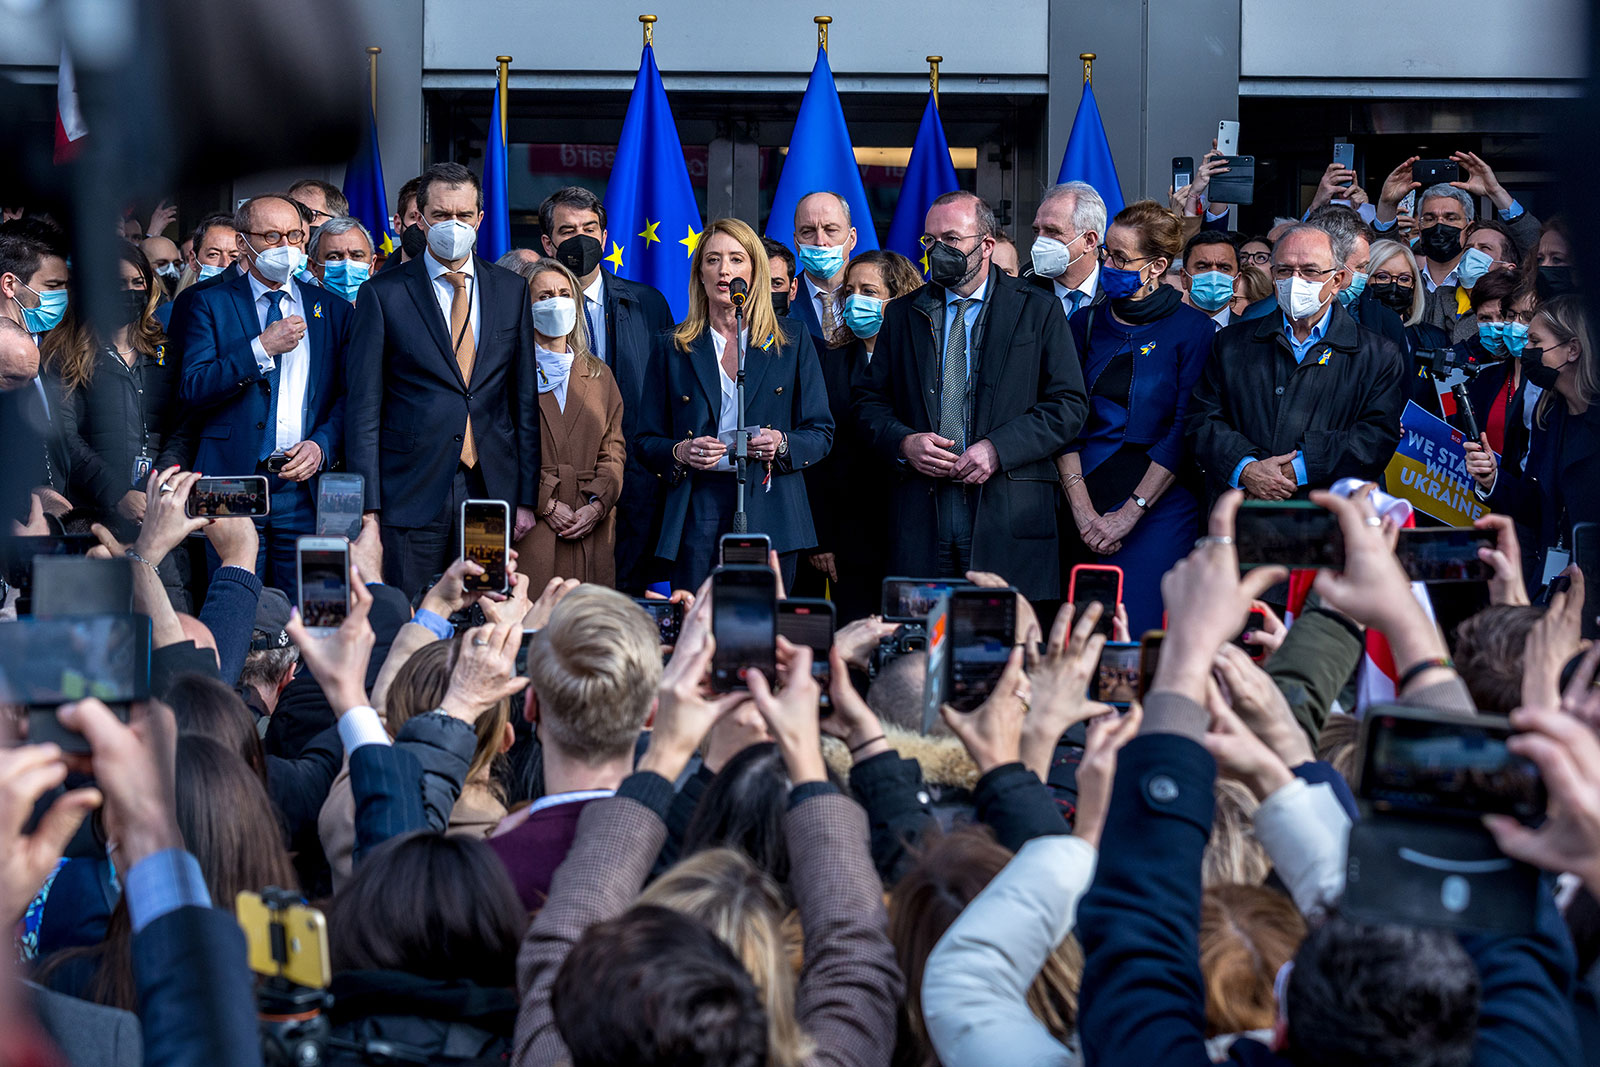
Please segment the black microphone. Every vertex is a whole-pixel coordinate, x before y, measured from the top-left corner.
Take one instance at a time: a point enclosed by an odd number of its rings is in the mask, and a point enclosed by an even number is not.
[[[743,308],[748,295],[748,284],[744,279],[736,277],[729,282],[729,291],[732,302],[736,308]]]

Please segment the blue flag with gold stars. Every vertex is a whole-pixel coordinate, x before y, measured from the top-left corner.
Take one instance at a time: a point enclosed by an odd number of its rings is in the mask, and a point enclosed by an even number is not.
[[[830,191],[842,196],[850,206],[851,221],[857,232],[856,254],[879,248],[876,230],[825,49],[820,48],[802,100],[774,195],[765,233],[767,237],[794,248],[793,220],[796,207],[802,198],[813,192]]]
[[[620,277],[654,286],[665,297],[676,319],[681,320],[687,312],[690,260],[702,231],[701,216],[692,191],[683,150],[651,45],[645,44],[605,196],[608,234],[603,263]]]
[[[398,246],[390,227],[390,218],[381,162],[376,124],[369,105],[369,124],[368,135],[360,151],[347,165],[342,190],[349,203],[350,215],[360,221],[370,232],[377,251],[385,255],[391,254]]]
[[[959,184],[934,96],[931,90],[908,163],[885,247],[922,264],[926,274],[926,252],[921,248],[920,239],[924,232],[927,211],[938,196],[958,190]]]
[[[484,216],[478,235],[477,254],[493,263],[511,249],[508,182],[509,178],[508,148],[504,137],[500,119],[501,111],[500,89],[497,85],[494,93],[490,117],[489,133],[482,178],[483,182]]]

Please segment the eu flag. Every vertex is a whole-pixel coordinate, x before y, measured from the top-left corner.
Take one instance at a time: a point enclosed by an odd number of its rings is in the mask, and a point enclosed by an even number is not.
[[[378,251],[385,255],[392,254],[397,247],[390,225],[390,218],[379,149],[379,143],[375,120],[369,105],[369,123],[368,136],[358,154],[348,162],[343,184],[343,192],[349,204],[350,215],[360,221],[370,232]]]
[[[1057,182],[1081,181],[1091,185],[1105,201],[1108,217],[1114,217],[1125,206],[1106,134],[1090,83],[1085,80],[1081,100],[1074,121]]]
[[[858,233],[856,252],[879,248],[871,213],[825,50],[820,49],[803,98],[775,194],[765,232],[766,236],[793,248],[793,216],[799,200],[812,192],[830,191],[841,195],[850,206],[851,220]]]
[[[480,256],[494,262],[511,249],[508,186],[508,154],[500,118],[501,114],[500,90],[498,84],[494,93],[483,176],[484,209],[485,215],[479,231],[477,249]]]
[[[916,262],[924,256],[919,239],[925,231],[926,214],[934,199],[943,194],[958,190],[959,186],[934,96],[930,91],[905,174],[886,244],[889,249],[902,254]]]
[[[645,45],[605,195],[609,248],[605,249],[604,262],[620,277],[654,286],[666,299],[676,319],[681,320],[687,312],[690,259],[699,241],[702,226],[677,129],[650,43]]]

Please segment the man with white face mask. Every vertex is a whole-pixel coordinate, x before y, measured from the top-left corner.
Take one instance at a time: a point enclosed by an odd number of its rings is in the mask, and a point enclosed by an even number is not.
[[[195,408],[198,426],[194,468],[211,476],[267,476],[271,513],[257,522],[261,532],[256,574],[294,599],[297,588],[295,540],[316,530],[313,479],[342,454],[344,414],[343,368],[352,317],[349,307],[336,293],[295,279],[305,264],[306,233],[298,209],[285,195],[269,194],[246,200],[234,217],[238,251],[247,271],[193,292],[183,322],[181,399]]]
[[[366,510],[381,513],[385,579],[410,594],[426,586],[460,554],[459,514],[465,499],[503,500],[516,508],[515,538],[536,522],[540,464],[538,377],[533,320],[524,279],[473,254],[482,213],[482,187],[476,175],[458,163],[431,166],[420,178],[417,195],[427,250],[402,266],[371,276],[357,299],[348,368],[347,468],[365,477]]]
[[[1046,191],[1033,221],[1035,240],[1030,253],[1031,270],[1026,272],[1034,285],[1052,293],[1060,302],[1069,318],[1077,309],[1102,304],[1107,299],[1099,284],[1099,250],[1107,225],[1106,204],[1093,187],[1083,182],[1067,182],[1052,187]]]
[[[1216,335],[1212,356],[1190,405],[1187,432],[1213,498],[1231,487],[1242,488],[1251,499],[1284,500],[1346,477],[1377,480],[1399,440],[1404,386],[1408,379],[1403,353],[1392,341],[1358,326],[1335,297],[1347,283],[1347,270],[1338,264],[1331,235],[1317,227],[1301,223],[1289,229],[1274,246],[1271,270],[1279,310],[1272,315],[1227,326]]]

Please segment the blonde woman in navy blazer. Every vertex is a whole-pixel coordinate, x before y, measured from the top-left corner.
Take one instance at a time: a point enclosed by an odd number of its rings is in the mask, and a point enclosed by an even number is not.
[[[737,426],[734,385],[738,366],[736,324],[728,284],[737,277],[748,283],[745,424],[762,428],[752,435],[746,497],[749,532],[767,534],[780,557],[786,585],[792,584],[798,552],[817,544],[802,472],[822,459],[830,448],[834,424],[818,359],[808,332],[781,325],[770,301],[768,259],[758,234],[738,219],[720,219],[706,225],[691,262],[688,315],[675,330],[658,338],[648,371],[632,446],[647,468],[663,476],[667,487],[656,554],[668,563],[673,587],[696,589],[716,564],[719,538],[732,530],[736,493],[731,448],[723,442]]]

